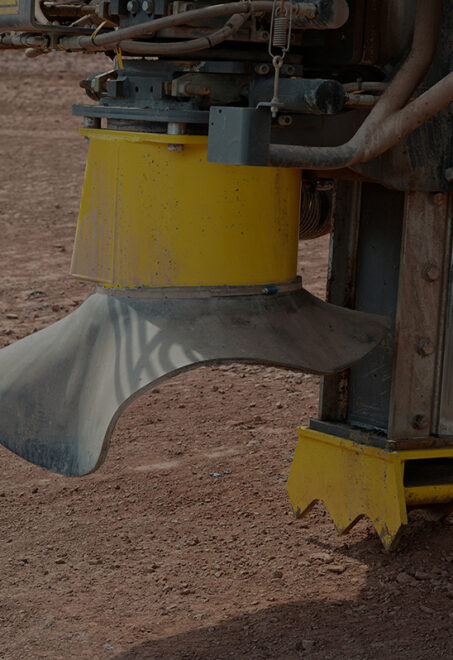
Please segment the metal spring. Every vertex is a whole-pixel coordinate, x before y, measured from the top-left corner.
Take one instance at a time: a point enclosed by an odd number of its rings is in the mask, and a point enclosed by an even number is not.
[[[303,184],[302,189],[300,218],[299,229],[299,239],[312,239],[317,238],[331,231],[332,221],[333,196],[332,191],[323,191],[317,190],[309,184]]]
[[[279,48],[286,49],[288,42],[288,35],[290,23],[288,16],[276,16],[274,19],[273,33],[272,38],[272,45]]]

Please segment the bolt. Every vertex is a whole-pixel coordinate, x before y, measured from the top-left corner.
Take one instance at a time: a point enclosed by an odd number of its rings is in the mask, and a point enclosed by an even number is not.
[[[278,119],[278,124],[281,126],[290,126],[293,122],[293,117],[289,115],[280,115]]]
[[[269,39],[269,35],[270,36],[268,31],[261,31],[257,33],[258,40],[262,41],[266,41]]]
[[[293,65],[291,65],[287,64],[289,65],[284,65],[282,68],[282,73],[286,75],[292,76],[295,72],[295,66]]]
[[[129,0],[126,6],[127,9],[130,13],[136,15],[140,8],[138,1],[139,0]]]
[[[423,357],[426,357],[430,355],[434,352],[434,346],[432,342],[429,338],[425,337],[420,339],[416,347],[417,353]]]
[[[143,0],[142,5],[142,10],[148,14],[152,14],[154,10],[154,1],[152,0]]]
[[[255,65],[255,72],[259,75],[267,75],[270,71],[270,65],[265,63],[263,63]]]
[[[423,267],[422,276],[426,281],[433,282],[439,279],[440,275],[440,271],[439,267],[432,263],[428,263]]]
[[[428,428],[428,420],[425,414],[415,414],[412,419],[412,427],[415,429],[424,430]]]

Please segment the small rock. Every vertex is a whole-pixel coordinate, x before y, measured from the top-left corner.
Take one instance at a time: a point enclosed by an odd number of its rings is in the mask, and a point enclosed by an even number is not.
[[[310,558],[314,560],[318,560],[323,562],[326,563],[330,563],[333,561],[333,557],[328,553],[324,552],[318,552],[320,553],[316,553],[312,554]]]
[[[409,574],[402,571],[398,573],[396,577],[396,581],[400,584],[408,585],[412,585],[416,584],[416,580],[410,575]]]
[[[423,612],[427,614],[434,614],[435,612],[435,610],[429,607],[428,607],[421,604],[419,605],[419,609]]]
[[[66,563],[66,561],[65,559],[60,557],[61,558],[56,558],[55,560],[55,564],[61,565]]]
[[[431,578],[431,575],[428,573],[421,571],[416,571],[414,575],[415,579],[420,580],[426,580]]]
[[[108,643],[107,643],[103,645],[106,650],[112,651],[114,650],[114,646]]]
[[[11,313],[7,313],[6,316],[6,318],[11,320],[19,318],[17,314]]]
[[[327,570],[333,573],[337,574],[341,574],[346,570],[346,566],[341,564],[332,564],[328,566],[327,565]]]

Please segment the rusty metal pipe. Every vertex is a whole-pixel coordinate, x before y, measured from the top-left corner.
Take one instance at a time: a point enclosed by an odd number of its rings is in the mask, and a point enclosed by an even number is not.
[[[117,47],[123,48],[123,41],[133,39],[146,38],[165,28],[192,23],[197,21],[236,14],[249,14],[253,15],[272,12],[274,5],[273,0],[242,0],[238,2],[230,2],[182,12],[144,22],[140,24],[100,34],[93,38],[85,36],[69,37],[61,37],[59,44],[63,49],[78,50],[96,50]],[[306,27],[313,29],[329,29],[341,27],[340,23],[348,21],[349,9],[345,0],[332,0],[332,15],[334,23],[319,24],[316,20],[316,6],[309,2],[293,2],[293,18],[306,18]]]
[[[386,151],[416,129],[453,100],[453,73],[450,73],[415,100],[391,116],[384,122],[379,131],[374,134],[370,132],[366,143],[360,153],[360,162],[366,162]]]
[[[194,52],[212,47],[224,41],[237,32],[240,28],[249,18],[249,14],[234,14],[223,27],[209,35],[185,41],[170,43],[155,43],[137,42],[133,40],[126,40],[121,42],[121,47],[123,51],[130,54],[151,55],[174,54],[182,54]]]
[[[388,83],[382,82],[370,82],[367,81],[363,82],[356,82],[346,83],[343,85],[345,92],[350,93],[356,92],[360,93],[370,91],[375,91],[382,92],[386,90],[388,86]]]
[[[406,104],[429,70],[436,51],[439,33],[442,0],[417,0],[417,5],[413,37],[411,50],[408,56],[382,96],[379,103],[370,114],[366,121],[370,122],[378,122],[387,117],[393,112],[399,109]],[[364,126],[357,132],[360,133]]]
[[[93,38],[84,36],[70,37],[63,37],[59,43],[64,49],[82,49],[93,50],[104,49],[118,46],[123,47],[122,41],[129,40],[151,36],[162,29],[203,20],[235,14],[262,13],[271,13],[273,5],[272,0],[248,0],[244,1],[225,3],[204,8],[186,11],[152,20],[136,25],[100,34]]]
[[[437,45],[440,24],[441,0],[417,0],[417,8],[412,47],[409,55],[402,66],[352,139],[343,145],[332,147],[313,147],[277,145],[271,145],[269,164],[275,166],[299,167],[305,169],[337,169],[368,161],[387,150],[452,101],[450,76],[440,81],[431,89],[405,108],[401,110],[425,76],[432,62]],[[406,125],[402,126],[402,121],[407,121]]]
[[[346,97],[345,106],[349,107],[366,109],[370,109],[374,107],[377,103],[380,97],[367,94],[347,94]]]
[[[44,35],[39,35],[28,33],[23,33],[21,34],[0,34],[0,49],[41,48],[48,48],[49,39]]]

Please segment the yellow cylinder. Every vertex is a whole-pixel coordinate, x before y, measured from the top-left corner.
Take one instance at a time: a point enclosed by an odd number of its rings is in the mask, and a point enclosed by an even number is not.
[[[81,131],[90,143],[71,271],[75,277],[112,287],[131,288],[143,287],[234,286],[289,282],[296,279],[300,191],[300,170],[263,167],[241,167],[207,163],[207,136],[170,135],[89,129]],[[176,141],[181,147],[176,149],[172,146]]]

